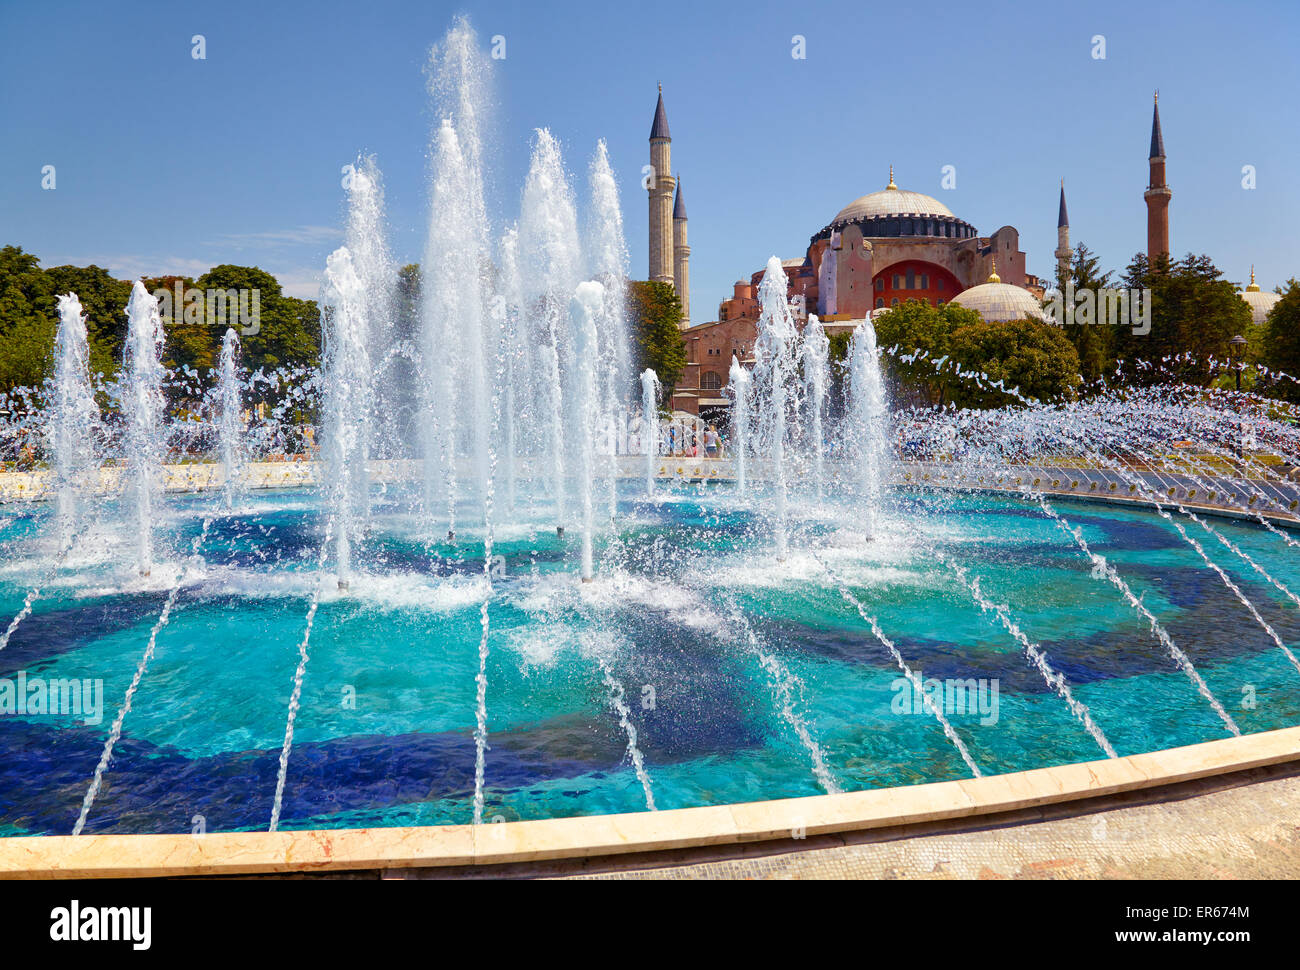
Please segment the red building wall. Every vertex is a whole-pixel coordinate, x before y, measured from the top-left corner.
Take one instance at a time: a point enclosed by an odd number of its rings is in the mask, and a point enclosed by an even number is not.
[[[934,306],[948,303],[964,289],[957,277],[949,271],[932,263],[919,260],[906,260],[893,264],[876,273],[872,286],[872,308],[887,308],[910,299],[920,300]]]

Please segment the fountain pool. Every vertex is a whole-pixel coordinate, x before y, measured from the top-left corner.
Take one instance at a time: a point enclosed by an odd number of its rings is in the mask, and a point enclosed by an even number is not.
[[[876,541],[865,542],[851,504],[791,505],[789,555],[778,564],[765,522],[728,485],[664,487],[648,502],[631,475],[621,491],[619,528],[597,545],[601,565],[591,585],[574,581],[581,543],[556,536],[545,507],[496,533],[483,817],[509,820],[646,810],[649,791],[657,808],[727,803],[969,777],[970,769],[839,585],[866,606],[923,681],[975,680],[981,707],[946,717],[983,774],[1102,758],[1098,745],[1026,657],[1021,645],[938,559],[957,556],[985,600],[1005,605],[1121,755],[1229,736],[1224,724],[1135,613],[1036,503],[993,495],[898,491]],[[398,501],[376,500],[371,535],[345,594],[314,568],[326,520],[313,493],[261,492],[213,521],[139,688],[85,832],[184,832],[200,817],[210,831],[265,828],[272,805],[288,698],[308,600],[320,596],[279,825],[286,829],[468,822],[475,795],[475,677],[485,581],[468,532],[454,545],[431,541]],[[0,829],[7,834],[66,834],[158,612],[215,500],[211,495],[168,497],[152,576],[139,577],[130,542],[92,544],[59,571],[0,656],[0,678],[103,680],[101,719],[33,714],[9,716],[0,737]],[[1211,571],[1202,568],[1176,530],[1149,511],[1057,502],[1056,509],[1126,578],[1245,733],[1289,726],[1300,717],[1300,676]],[[4,517],[0,606],[16,614],[35,564],[48,556],[54,508],[35,507]],[[1254,525],[1217,522],[1216,528],[1293,589],[1300,577],[1277,538]],[[1236,577],[1267,621],[1290,643],[1300,637],[1294,608],[1276,589],[1241,572]]]

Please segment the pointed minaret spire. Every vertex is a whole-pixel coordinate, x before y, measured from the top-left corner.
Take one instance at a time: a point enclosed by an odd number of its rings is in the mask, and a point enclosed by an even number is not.
[[[1069,223],[1062,178],[1061,183],[1058,217],[1058,246],[1054,254],[1057,260],[1058,280],[1063,286],[1069,275],[1070,259],[1071,254],[1069,240]]]
[[[1165,152],[1158,108],[1158,89],[1155,93],[1153,108],[1153,116],[1150,147],[1150,158],[1165,158]]]
[[[662,85],[660,82],[657,104],[650,134],[650,139],[671,139],[662,94]]]
[[[687,232],[688,221],[682,192],[680,175],[678,174],[673,218],[674,285],[683,310],[681,326],[684,328],[690,325],[690,301],[689,268],[690,251]]]
[[[1166,183],[1166,159],[1158,108],[1158,90],[1154,101],[1149,162],[1150,178],[1144,197],[1148,208],[1147,233],[1148,238],[1147,253],[1149,261],[1155,261],[1160,254],[1170,254],[1168,209],[1172,193]]]

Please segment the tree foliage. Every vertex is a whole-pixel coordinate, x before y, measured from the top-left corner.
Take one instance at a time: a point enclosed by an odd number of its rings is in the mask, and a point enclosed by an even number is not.
[[[680,380],[686,366],[686,347],[680,328],[682,308],[675,290],[671,284],[652,281],[628,281],[628,311],[635,347],[636,374],[648,367],[655,371],[663,387],[665,401],[670,398],[674,387]]]
[[[1032,318],[1009,321],[970,324],[953,331],[949,344],[954,360],[965,370],[985,374],[984,384],[1002,382],[1004,386],[1018,389],[1022,395],[1042,401],[1060,400],[1070,397],[1079,382],[1079,360],[1074,347],[1061,328]],[[972,380],[955,380],[951,387],[951,399],[957,406],[986,408],[1006,406],[1017,401],[1012,395],[978,385]]]
[[[1111,368],[1113,361],[1113,335],[1109,327],[1090,325],[1072,325],[1064,327],[1064,333],[1074,347],[1079,360],[1080,374],[1086,384],[1091,384]],[[1066,285],[1072,283],[1075,293],[1091,290],[1095,292],[1115,286],[1112,271],[1101,271],[1099,259],[1081,242],[1072,250],[1068,273],[1063,275],[1058,271],[1057,287],[1063,294],[1067,292]]]
[[[76,293],[87,319],[91,371],[112,378],[120,367],[127,326],[126,310],[133,282],[114,278],[106,269],[93,265],[82,267],[67,265],[41,269],[38,258],[16,246],[0,247],[0,394],[18,386],[40,387],[50,376],[57,323],[56,296]],[[251,370],[284,366],[318,366],[320,353],[320,319],[316,302],[285,296],[276,278],[259,268],[225,264],[214,268],[196,280],[175,276],[153,277],[143,281],[151,293],[161,288],[173,293],[178,283],[182,289],[258,289],[260,302],[259,333],[241,335],[245,367]],[[207,301],[200,324],[184,321],[184,306],[173,299],[170,313],[164,305],[165,364],[171,368],[189,367],[205,373],[216,366],[225,327],[239,324],[228,309],[226,319],[209,319]]]
[[[921,301],[907,301],[873,318],[879,347],[897,350],[885,363],[895,381],[895,394],[905,400],[909,395],[926,403],[951,403],[965,407],[999,407],[1016,401],[1012,395],[980,387],[972,379],[958,376],[955,369],[987,375],[986,383],[1000,381],[1027,396],[1045,401],[1070,396],[1078,384],[1078,355],[1061,328],[1033,319],[987,323],[973,310],[951,303],[938,308]],[[909,362],[899,358],[914,355],[918,358]]]
[[[242,336],[242,348],[245,365],[249,370],[272,369],[283,366],[300,366],[315,367],[319,365],[321,341],[319,310],[315,301],[303,300],[283,295],[279,282],[270,274],[256,267],[223,264],[213,268],[196,280],[195,285],[201,289],[255,289],[259,291],[260,317],[258,332]],[[208,321],[212,329],[219,329],[219,321]]]
[[[1291,277],[1282,293],[1282,298],[1274,305],[1264,324],[1263,347],[1263,363],[1272,370],[1279,371],[1300,379],[1300,281]],[[1268,393],[1293,402],[1300,402],[1300,386],[1296,382],[1283,378],[1269,385]]]
[[[1114,328],[1114,352],[1127,381],[1144,384],[1164,383],[1172,378],[1192,384],[1208,385],[1219,371],[1210,361],[1227,359],[1232,336],[1245,333],[1251,322],[1250,311],[1232,283],[1224,279],[1209,257],[1190,254],[1172,263],[1164,254],[1152,261],[1144,254],[1138,254],[1126,270],[1125,285],[1132,289],[1151,289],[1151,329],[1149,334],[1134,334],[1131,328]],[[1160,367],[1138,368],[1136,361],[1152,362]]]
[[[981,323],[976,311],[950,303],[938,308],[920,300],[908,300],[872,318],[881,350],[897,348],[897,356],[883,362],[896,382],[896,394],[917,399],[916,403],[944,403],[950,399],[951,376],[935,366],[935,362],[945,357],[951,357],[951,336],[957,329]],[[909,362],[897,358],[912,355],[918,358]],[[922,356],[917,352],[928,352],[928,356]]]

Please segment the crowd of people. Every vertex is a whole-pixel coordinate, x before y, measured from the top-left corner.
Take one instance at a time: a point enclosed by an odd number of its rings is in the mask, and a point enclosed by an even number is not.
[[[702,431],[695,428],[670,424],[663,435],[664,454],[676,457],[726,458],[726,442],[714,424],[706,425]]]

